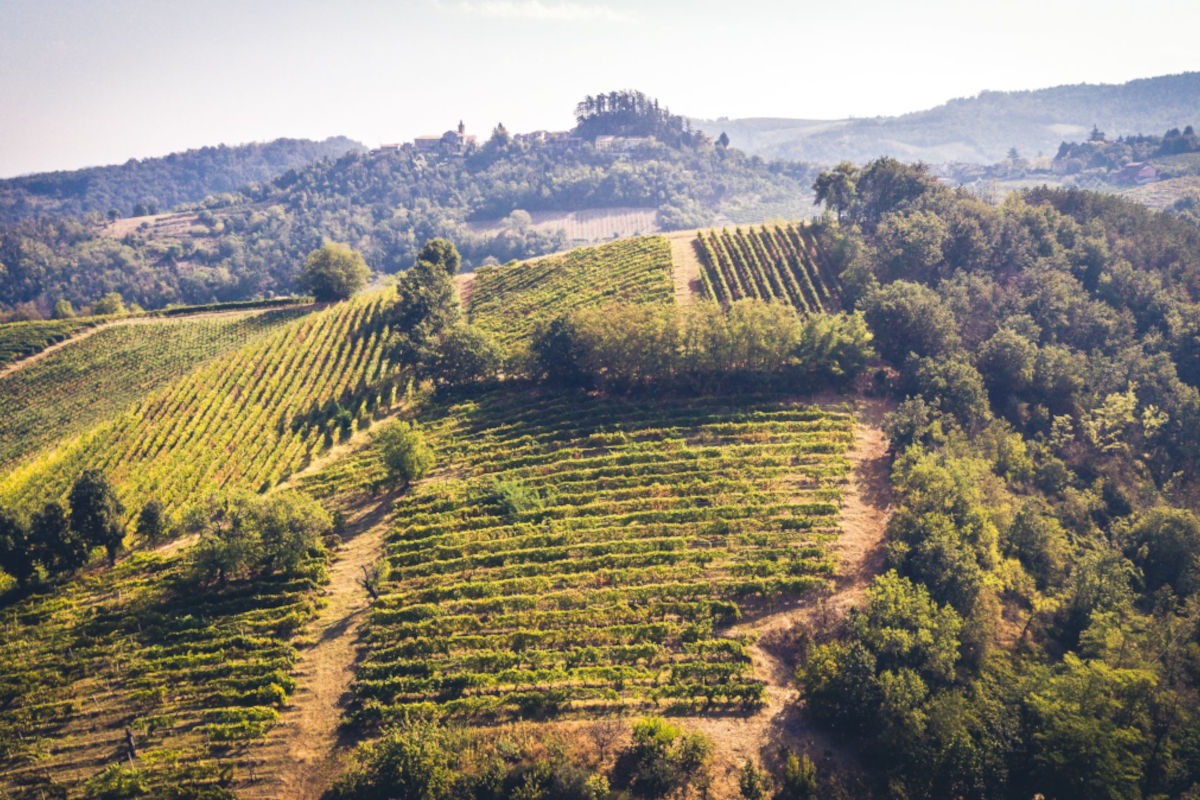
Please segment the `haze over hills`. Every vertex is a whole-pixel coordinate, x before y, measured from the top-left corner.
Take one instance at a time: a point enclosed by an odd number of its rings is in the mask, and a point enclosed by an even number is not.
[[[120,216],[153,213],[187,203],[199,201],[210,195],[237,191],[249,183],[269,180],[290,169],[301,168],[325,158],[336,158],[348,152],[365,150],[362,144],[339,135],[320,141],[281,138],[270,142],[205,147],[156,158],[130,159],[122,164],[28,175],[0,180],[0,221],[9,222],[30,216],[48,214],[78,216],[91,212],[107,214],[114,210]]]
[[[1004,92],[984,91],[974,97],[953,99],[934,108],[893,117],[831,120],[768,118],[693,120],[695,125],[717,136],[723,130],[736,148],[764,157],[828,164],[844,160],[864,162],[884,154],[907,161],[995,163],[1014,146],[1023,156],[1052,155],[1062,141],[1084,140],[1095,125],[1110,136],[1156,132],[1200,121],[1200,71],[1141,79],[1117,85],[1068,85],[1036,90]]]

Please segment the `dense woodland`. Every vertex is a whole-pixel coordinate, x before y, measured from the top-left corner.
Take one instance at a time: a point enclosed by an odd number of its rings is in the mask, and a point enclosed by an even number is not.
[[[1195,353],[1200,231],[1184,222],[1118,199],[1079,191],[1034,190],[994,207],[934,185],[919,169],[884,160],[824,181],[825,197],[845,221],[830,229],[826,247],[841,254],[843,284],[872,329],[880,353],[897,372],[879,376],[903,401],[889,423],[895,462],[892,481],[901,504],[887,531],[889,568],[844,630],[811,632],[800,677],[812,714],[871,754],[880,785],[908,796],[1180,797],[1196,790],[1200,708],[1196,701],[1200,636],[1193,572],[1200,564],[1200,523],[1196,516],[1200,371]]]
[[[331,137],[323,141],[280,139],[271,142],[231,146],[206,147],[157,158],[132,159],[121,165],[37,174],[0,180],[0,224],[36,216],[62,216],[81,217],[96,212],[106,218],[159,213],[183,204],[197,202],[211,195],[236,192],[249,183],[267,181],[289,169],[302,167],[325,158],[336,158],[350,151],[362,150],[362,145],[344,137]]]

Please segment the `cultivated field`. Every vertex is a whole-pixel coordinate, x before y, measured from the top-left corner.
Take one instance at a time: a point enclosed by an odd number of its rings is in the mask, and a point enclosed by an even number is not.
[[[674,294],[670,243],[664,236],[653,236],[625,240],[513,265],[482,268],[476,271],[471,290],[468,311],[471,322],[492,333],[504,343],[527,341],[540,321],[548,321],[571,310],[616,301],[669,303]]]
[[[820,267],[814,240],[805,226],[783,225],[714,230],[699,233],[696,245],[702,261],[701,284],[704,296],[725,304],[744,298],[784,301],[801,311],[833,310],[839,305],[836,281]]]
[[[484,719],[657,708],[680,714],[753,709],[763,701],[764,683],[753,676],[745,641],[723,637],[718,629],[740,618],[743,605],[769,605],[825,584],[834,571],[827,547],[835,538],[853,421],[850,413],[764,398],[686,400],[601,400],[574,395],[539,397],[500,393],[429,415],[428,426],[442,465],[441,476],[399,502],[386,551],[391,576],[368,624],[368,654],[355,679],[356,720],[373,723],[418,716]]]

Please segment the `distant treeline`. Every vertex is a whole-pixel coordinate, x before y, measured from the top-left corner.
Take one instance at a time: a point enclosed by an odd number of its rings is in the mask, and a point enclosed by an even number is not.
[[[322,141],[287,139],[233,146],[222,145],[174,153],[161,158],[131,159],[124,164],[30,175],[0,181],[0,222],[10,222],[36,215],[62,215],[79,217],[93,211],[107,218],[154,214],[185,203],[198,202],[211,195],[236,192],[249,183],[267,181],[288,170],[363,149],[361,144],[344,137],[331,137]]]

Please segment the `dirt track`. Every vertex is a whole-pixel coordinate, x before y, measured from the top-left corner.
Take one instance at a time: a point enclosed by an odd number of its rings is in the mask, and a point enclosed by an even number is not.
[[[700,276],[702,267],[696,252],[694,244],[696,237],[695,231],[688,230],[666,234],[670,242],[676,303],[680,306],[690,306],[701,294]]]
[[[884,566],[884,531],[892,512],[886,437],[881,428],[882,416],[888,409],[882,402],[860,400],[856,405],[855,446],[846,454],[854,468],[844,494],[840,522],[841,532],[835,548],[839,566],[830,592],[824,596],[803,598],[775,611],[753,616],[725,631],[726,637],[755,639],[747,648],[753,661],[755,676],[766,683],[764,706],[752,715],[678,719],[685,728],[704,732],[716,742],[717,759],[713,770],[715,797],[738,797],[737,771],[748,758],[776,765],[784,749],[807,754],[817,765],[855,766],[854,756],[840,751],[823,732],[806,720],[794,679],[797,665],[794,635],[805,627],[841,618],[862,598],[866,588]]]

